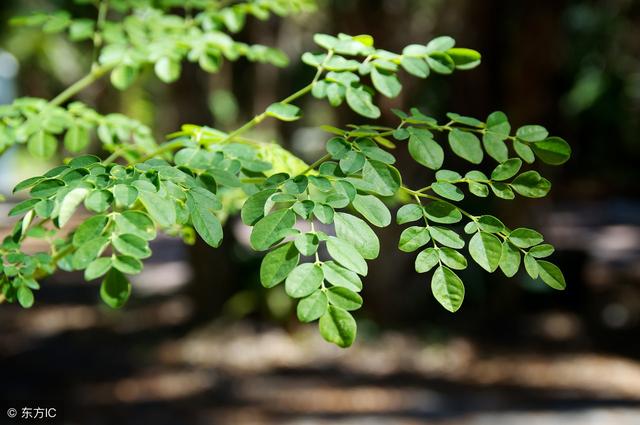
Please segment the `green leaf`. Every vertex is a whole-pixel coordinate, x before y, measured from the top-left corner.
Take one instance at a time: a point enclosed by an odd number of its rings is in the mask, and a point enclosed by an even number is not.
[[[505,183],[495,182],[490,186],[493,193],[500,198],[510,200],[515,198],[513,191],[509,185]]]
[[[526,125],[519,128],[516,133],[516,137],[522,140],[529,142],[536,142],[544,140],[548,135],[548,131],[544,127],[537,125]]]
[[[427,78],[429,75],[429,68],[427,64],[424,59],[420,58],[411,57],[403,56],[400,63],[404,70],[410,74],[420,78]]]
[[[124,255],[126,255],[141,259],[144,258],[148,258],[151,254],[147,241],[137,236],[129,234],[122,234],[114,238],[112,242],[114,248]]]
[[[125,276],[119,271],[112,268],[107,274],[101,285],[100,292],[101,298],[105,304],[114,309],[122,308],[131,294],[131,285]]]
[[[19,304],[24,308],[29,308],[33,306],[34,302],[34,296],[32,290],[26,286],[20,286],[17,290],[16,294]]]
[[[264,215],[264,208],[266,201],[277,191],[274,189],[268,189],[256,193],[247,198],[241,210],[241,218],[243,223],[250,226],[255,225]]]
[[[434,52],[429,55],[426,59],[429,66],[434,72],[445,75],[450,74],[454,71],[455,67],[455,63],[451,57],[447,54],[442,52]]]
[[[102,234],[109,221],[107,217],[103,215],[98,215],[88,219],[78,226],[73,236],[72,242],[75,247],[79,247],[84,244],[96,238]]]
[[[463,248],[465,244],[461,237],[457,233],[452,230],[445,228],[437,226],[432,226],[428,228],[432,238],[436,241],[444,245],[455,249],[459,249]]]
[[[61,187],[65,186],[65,182],[61,180],[57,179],[45,179],[36,184],[30,191],[30,195],[35,198],[47,198],[57,193]]]
[[[343,348],[351,346],[355,339],[357,331],[357,326],[354,318],[346,310],[333,306],[329,306],[326,313],[320,318],[319,325],[320,333],[326,341],[333,343]]]
[[[372,195],[359,195],[358,193],[353,201],[353,207],[369,221],[369,222],[378,227],[387,227],[391,222],[391,213],[384,203],[376,197]]]
[[[492,234],[480,231],[475,234],[471,239],[469,243],[469,251],[474,261],[480,265],[484,269],[490,272],[494,272],[499,265],[502,253],[502,245],[499,239]]]
[[[516,177],[511,183],[511,187],[520,195],[532,198],[540,198],[547,195],[551,188],[551,184],[548,180],[544,178],[536,171],[531,170],[523,173]]]
[[[317,320],[327,312],[328,306],[328,301],[327,297],[323,291],[317,290],[310,295],[300,300],[297,306],[297,316],[300,321],[304,323],[308,323]]]
[[[451,312],[456,312],[460,307],[464,299],[465,289],[463,284],[459,277],[451,270],[448,267],[440,265],[433,274],[431,285],[432,291],[437,301],[447,310]]]
[[[8,216],[12,217],[21,215],[33,209],[35,205],[39,203],[41,199],[28,199],[19,203],[9,211]]]
[[[534,257],[537,258],[544,258],[549,256],[553,254],[555,250],[555,249],[552,245],[548,244],[543,244],[532,247],[529,251],[529,254]]]
[[[315,292],[322,284],[324,277],[322,269],[319,265],[311,263],[306,263],[298,266],[287,276],[285,283],[285,290],[288,295],[294,298],[303,298]]]
[[[535,161],[535,156],[533,150],[526,144],[516,139],[513,143],[513,147],[517,154],[526,162],[530,164]]]
[[[198,235],[209,245],[215,248],[219,247],[223,238],[223,230],[219,219],[211,210],[211,204],[208,209],[205,201],[210,204],[207,197],[202,196],[198,196],[194,190],[187,193],[187,207],[190,213],[191,221]],[[213,207],[219,206],[214,203]]]
[[[398,247],[401,251],[408,252],[412,252],[420,248],[425,245],[429,242],[431,238],[429,232],[426,228],[417,226],[411,226],[406,229],[402,232],[399,240]]]
[[[431,185],[431,189],[437,194],[447,199],[455,201],[459,201],[464,199],[464,193],[455,185],[451,183],[447,182],[436,182]]]
[[[451,149],[455,154],[468,161],[474,164],[478,164],[482,162],[483,156],[483,152],[480,141],[477,136],[471,133],[454,128],[449,134],[449,141]]]
[[[116,214],[114,217],[117,231],[123,234],[132,234],[146,240],[154,240],[157,234],[155,225],[149,216],[145,213],[141,211],[125,211],[120,214]]]
[[[347,103],[352,110],[365,117],[373,119],[379,118],[381,114],[379,108],[372,103],[372,95],[361,86],[357,87],[349,86],[346,90],[346,99]]]
[[[73,268],[79,270],[84,269],[101,254],[109,243],[109,239],[106,237],[98,237],[91,239],[79,246],[72,258],[72,262]]]
[[[300,256],[293,243],[289,242],[275,249],[267,254],[263,259],[260,270],[260,278],[262,285],[266,288],[271,288],[282,282],[298,264]]]
[[[404,224],[422,219],[423,217],[423,210],[419,205],[415,204],[407,204],[399,208],[396,215],[396,220],[397,224]]]
[[[410,154],[413,159],[420,164],[430,169],[435,170],[439,169],[442,165],[444,158],[444,152],[442,148],[433,138],[432,133],[427,130],[412,128],[409,139],[408,148]]]
[[[332,261],[327,261],[322,263],[322,268],[324,273],[324,277],[326,281],[335,286],[346,288],[356,292],[362,291],[363,284],[358,274],[339,265]]]
[[[326,293],[328,299],[330,304],[348,311],[358,310],[362,305],[363,301],[361,296],[354,292],[348,289],[341,287],[334,287],[329,289]]]
[[[297,249],[302,255],[308,256],[312,256],[317,252],[319,244],[319,239],[317,234],[311,233],[301,233],[296,237],[294,242]]]
[[[428,219],[437,223],[450,224],[456,223],[462,220],[462,214],[458,208],[448,202],[442,201],[433,201],[426,205],[424,209]]]
[[[365,155],[359,152],[353,151],[348,151],[344,156],[339,162],[340,169],[347,175],[353,174],[359,171],[363,168],[366,159]]]
[[[336,236],[351,243],[363,258],[370,260],[378,257],[380,249],[380,243],[375,233],[366,222],[359,218],[349,214],[339,212],[335,214],[335,226]]]
[[[130,86],[137,79],[138,73],[138,68],[128,65],[119,65],[111,72],[110,79],[113,86],[120,90],[124,90]]]
[[[399,190],[401,183],[401,178],[399,172],[394,167],[375,160],[367,160],[364,166],[362,176],[364,181],[378,194],[382,196],[392,196]]]
[[[497,218],[493,216],[489,215],[485,215],[478,217],[477,222],[478,228],[485,232],[492,233],[497,233],[502,232],[505,228],[504,224]]]
[[[138,259],[131,256],[122,255],[114,256],[113,263],[113,267],[123,273],[128,274],[137,274],[141,272],[143,268],[142,262]]]
[[[512,177],[516,175],[520,169],[522,165],[522,161],[518,158],[512,158],[500,164],[492,171],[491,175],[491,179],[497,181],[502,181],[507,180]]]
[[[536,245],[540,244],[543,240],[543,236],[538,232],[534,230],[526,228],[518,228],[509,233],[509,241],[519,248],[527,248]]]
[[[462,270],[467,268],[468,264],[466,259],[461,253],[456,250],[447,247],[443,247],[438,250],[439,256],[440,261],[450,268],[458,270]]]
[[[505,276],[509,277],[513,277],[517,273],[520,266],[521,258],[520,251],[514,245],[507,241],[502,244],[502,251],[499,265]]]
[[[272,103],[266,110],[267,115],[278,119],[282,121],[294,121],[300,119],[300,108],[294,105],[285,103]]]
[[[113,192],[115,201],[117,206],[121,208],[128,208],[132,206],[136,201],[139,193],[136,187],[124,184],[118,184],[113,187]]]
[[[181,71],[181,65],[180,61],[170,58],[165,56],[161,58],[155,63],[154,68],[155,73],[161,81],[167,83],[171,83],[175,81],[179,78]]]
[[[170,227],[176,223],[176,211],[173,202],[170,201],[160,196],[156,193],[144,190],[139,191],[139,199],[151,217],[162,227]]]
[[[383,71],[378,69],[377,67],[373,67],[371,71],[371,77],[374,87],[382,94],[387,97],[392,98],[396,97],[400,93],[402,86],[397,77],[395,73]]]
[[[528,275],[533,279],[534,279],[538,278],[539,270],[538,265],[534,257],[533,257],[527,253],[527,254],[524,255],[524,261],[525,269]]]
[[[476,118],[465,116],[455,113],[446,113],[447,116],[451,121],[473,127],[480,128],[484,127],[484,123]]]
[[[448,36],[440,36],[431,40],[426,46],[424,53],[440,52],[445,51],[452,49],[455,45],[455,41],[452,37]]]
[[[472,69],[478,66],[481,61],[481,57],[480,53],[474,50],[465,48],[452,48],[446,51],[451,58],[455,64],[456,68],[462,70],[467,70]]]
[[[554,289],[560,290],[564,290],[566,287],[566,283],[563,275],[560,269],[555,265],[547,261],[541,260],[537,260],[539,271],[539,277],[549,286]]]
[[[70,191],[65,195],[60,204],[60,209],[58,217],[58,224],[61,228],[68,222],[75,212],[78,207],[83,201],[86,197],[90,190],[80,187]]]
[[[565,163],[570,158],[571,152],[571,147],[566,141],[558,137],[551,137],[542,141],[534,143],[531,146],[536,156],[541,159],[544,163],[552,165],[560,165]]]
[[[415,269],[417,273],[425,273],[432,269],[439,261],[439,256],[438,251],[434,248],[427,248],[419,253],[416,258],[415,263]]]
[[[96,259],[89,264],[85,270],[84,275],[85,280],[88,281],[94,280],[103,276],[109,271],[112,265],[112,261],[110,257],[101,257]]]
[[[113,196],[112,193],[106,190],[93,190],[85,200],[84,204],[87,209],[92,212],[101,213],[106,211],[110,207],[113,200]]]
[[[337,262],[348,269],[353,271],[363,276],[366,276],[368,271],[367,263],[360,253],[348,242],[335,237],[329,237],[326,244],[329,255]]]
[[[296,219],[295,213],[289,209],[281,209],[270,214],[259,220],[255,225],[251,234],[250,241],[253,248],[259,251],[267,250],[272,245],[282,239],[288,234],[295,223]]]
[[[33,157],[45,159],[50,159],[55,154],[57,146],[57,141],[54,136],[41,130],[32,135],[27,142],[27,147],[28,151]]]
[[[73,153],[78,152],[86,148],[89,144],[90,140],[89,133],[86,128],[78,125],[74,125],[68,129],[65,135],[64,140],[64,145],[67,150]]]

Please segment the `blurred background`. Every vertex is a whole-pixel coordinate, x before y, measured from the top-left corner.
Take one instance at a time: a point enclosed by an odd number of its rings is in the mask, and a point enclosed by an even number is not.
[[[280,47],[293,59],[284,70],[245,62],[225,63],[219,74],[209,75],[187,65],[179,82],[164,86],[150,73],[122,94],[101,80],[78,96],[104,113],[120,111],[151,125],[158,139],[187,122],[231,130],[308,82],[314,71],[297,60],[303,51],[314,50],[313,33],[373,34],[377,47],[400,52],[405,44],[426,42],[437,35],[452,35],[460,45],[482,51],[484,64],[472,71],[421,80],[404,76],[402,93],[397,99],[379,99],[385,125],[397,125],[389,109],[415,106],[440,119],[449,111],[484,119],[492,110],[505,110],[514,127],[537,122],[570,142],[574,156],[562,167],[544,167],[541,172],[554,183],[550,197],[540,200],[467,199],[467,210],[498,215],[510,228],[525,225],[539,229],[558,250],[553,259],[564,271],[568,290],[558,293],[520,274],[511,280],[472,268],[462,274],[468,292],[462,309],[454,316],[437,305],[430,292],[429,276],[413,272],[413,256],[396,250],[400,227],[393,226],[380,232],[382,256],[371,264],[364,291],[365,308],[357,313],[359,336],[353,348],[342,350],[323,342],[314,327],[298,324],[294,305],[280,287],[265,291],[258,282],[260,256],[248,249],[246,230],[236,218],[227,222],[224,249],[213,250],[202,244],[190,247],[170,238],[159,238],[144,273],[134,281],[134,295],[125,309],[113,312],[99,302],[97,283],[85,283],[80,274],[60,273],[45,281],[30,312],[8,304],[0,307],[0,400],[52,400],[63,407],[67,423],[176,424],[640,424],[640,190],[640,2],[636,0],[448,0],[321,0],[317,11],[287,20],[252,21],[238,39]],[[9,27],[7,19],[17,14],[63,7],[78,16],[93,17],[96,9],[66,1],[1,1],[0,6],[0,103],[9,103],[16,95],[50,98],[86,73],[91,61],[91,47],[34,30]],[[334,109],[311,98],[303,99],[305,118],[292,124],[267,121],[256,130],[255,137],[278,141],[309,162],[318,158],[329,135],[316,128],[321,124],[363,123],[345,107]],[[0,192],[8,196],[14,183],[48,168],[15,148],[0,158]],[[427,181],[429,175],[400,150],[400,166],[411,187]],[[12,224],[5,215],[17,198],[0,204],[0,234],[6,234]]]

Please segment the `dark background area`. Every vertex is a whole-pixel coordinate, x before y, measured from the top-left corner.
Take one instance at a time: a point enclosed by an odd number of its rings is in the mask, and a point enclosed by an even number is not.
[[[272,423],[276,424],[357,423],[456,423],[467,424],[559,423],[640,424],[640,204],[638,188],[640,149],[640,2],[629,0],[590,1],[354,0],[320,2],[318,12],[285,20],[254,21],[237,37],[243,41],[278,46],[289,54],[292,65],[282,70],[246,62],[226,63],[220,73],[209,76],[186,64],[179,82],[162,86],[149,71],[130,91],[120,93],[101,80],[79,96],[102,112],[121,111],[150,125],[159,139],[188,122],[231,130],[307,83],[314,73],[297,59],[313,47],[312,33],[372,34],[378,47],[393,51],[445,34],[483,54],[483,64],[475,70],[421,80],[404,75],[402,95],[394,99],[379,98],[383,125],[397,125],[390,108],[418,107],[439,119],[450,111],[483,119],[494,110],[506,111],[513,126],[538,123],[570,142],[574,156],[562,167],[543,167],[542,174],[554,183],[547,199],[466,199],[465,210],[497,215],[511,228],[525,225],[539,229],[558,250],[552,259],[563,269],[568,285],[566,292],[555,292],[519,273],[513,280],[472,267],[461,274],[468,291],[462,309],[453,316],[440,307],[431,296],[428,277],[413,272],[413,256],[396,250],[400,226],[381,230],[382,253],[365,282],[365,307],[358,313],[359,335],[355,347],[342,351],[321,341],[315,329],[297,324],[293,305],[280,288],[264,290],[258,280],[260,257],[247,248],[247,232],[235,218],[227,222],[224,249],[213,250],[203,245],[188,247],[165,237],[157,242],[146,272],[137,281],[131,302],[122,311],[109,311],[99,304],[97,285],[84,283],[79,275],[61,273],[44,283],[32,311],[4,304],[0,310],[0,399],[51,400],[64,406],[69,423]],[[15,79],[2,79],[3,100],[12,93],[50,98],[87,72],[91,58],[90,45],[72,45],[61,38],[7,25],[8,17],[35,10],[65,8],[91,18],[95,9],[70,2],[7,1],[0,3],[2,49],[21,63]],[[295,123],[264,122],[255,132],[256,138],[276,140],[311,163],[319,157],[328,136],[316,126],[366,122],[344,106],[336,109],[309,97],[301,101],[306,117]],[[38,168],[19,151],[11,151],[0,164],[0,191]],[[399,148],[399,167],[412,188],[428,181],[431,176]],[[466,163],[451,163],[466,172]]]

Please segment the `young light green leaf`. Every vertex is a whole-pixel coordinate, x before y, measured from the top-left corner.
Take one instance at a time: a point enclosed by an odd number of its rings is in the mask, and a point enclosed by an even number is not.
[[[86,148],[89,144],[90,140],[89,133],[86,128],[79,125],[74,125],[68,129],[65,135],[64,140],[64,145],[67,150],[73,153],[79,152]]]
[[[518,140],[514,140],[513,147],[517,154],[526,162],[530,164],[535,161],[535,156],[533,150],[526,144]]]
[[[33,134],[29,139],[27,143],[27,147],[29,154],[36,158],[49,159],[55,154],[57,146],[57,141],[54,136],[41,130]]]
[[[162,227],[171,227],[176,221],[176,212],[174,203],[162,197],[156,193],[144,190],[139,191],[139,197],[141,202],[151,217]]]
[[[544,258],[549,256],[553,254],[555,250],[555,249],[552,245],[548,244],[543,244],[532,247],[529,251],[529,254],[534,257],[537,258]]]
[[[124,234],[132,234],[148,241],[155,239],[157,233],[155,225],[149,216],[145,213],[141,211],[125,211],[120,214],[116,214],[114,217],[117,232]]]
[[[171,83],[175,81],[179,78],[181,71],[181,65],[180,61],[170,58],[165,56],[161,58],[155,63],[154,68],[155,73],[162,82],[167,83]]]

